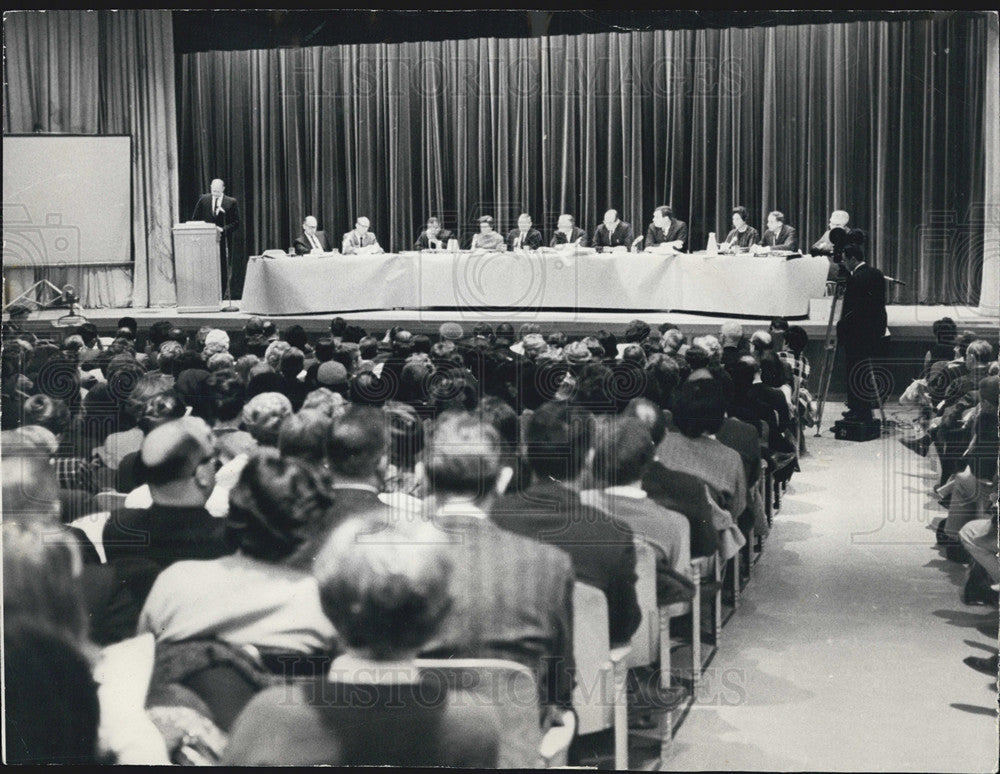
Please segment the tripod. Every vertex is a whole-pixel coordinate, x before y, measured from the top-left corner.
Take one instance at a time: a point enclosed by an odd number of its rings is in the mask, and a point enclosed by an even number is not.
[[[843,279],[837,279],[831,305],[824,343],[824,358],[819,379],[819,392],[817,400],[816,430],[814,437],[820,437],[822,419],[836,357],[837,347],[836,329],[834,323],[837,305],[842,299],[847,282]],[[881,427],[884,435],[887,430],[887,426],[882,397],[877,381],[872,358],[867,357],[870,381],[881,419]]]
[[[837,350],[836,330],[834,326],[837,305],[842,298],[846,284],[845,280],[839,279],[835,281],[835,289],[831,304],[829,317],[824,340],[824,357],[818,382],[819,390],[817,397],[816,430],[814,437],[819,437],[821,433],[821,426],[825,404],[827,397]]]

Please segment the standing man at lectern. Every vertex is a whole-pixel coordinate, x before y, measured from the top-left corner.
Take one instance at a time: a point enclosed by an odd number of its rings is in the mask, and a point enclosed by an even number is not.
[[[211,181],[210,192],[200,197],[191,216],[191,220],[215,223],[220,230],[220,267],[223,293],[232,292],[227,286],[227,282],[231,276],[230,265],[232,235],[240,223],[237,199],[224,194],[225,184],[220,178]]]

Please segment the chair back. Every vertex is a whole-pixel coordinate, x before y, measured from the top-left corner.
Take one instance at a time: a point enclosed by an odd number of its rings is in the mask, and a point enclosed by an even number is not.
[[[614,723],[614,691],[609,634],[609,617],[606,597],[601,590],[577,581],[574,585],[573,608],[573,643],[576,683],[573,693],[573,706],[578,716],[578,734],[586,734],[611,728]]]
[[[92,501],[92,507],[94,511],[112,511],[124,507],[127,495],[123,493],[108,491],[104,491],[94,495]]]
[[[631,651],[628,664],[630,668],[646,666],[655,663],[658,657],[659,631],[659,615],[657,601],[656,578],[656,560],[655,549],[641,537],[636,536],[636,590],[638,602],[642,616],[640,626],[631,638]]]
[[[542,737],[538,689],[534,675],[528,668],[516,662],[499,659],[418,659],[416,663],[422,672],[434,675],[454,690],[461,690],[475,697],[476,706],[490,706],[497,712],[500,730],[497,768],[536,768],[540,766],[539,748]]]

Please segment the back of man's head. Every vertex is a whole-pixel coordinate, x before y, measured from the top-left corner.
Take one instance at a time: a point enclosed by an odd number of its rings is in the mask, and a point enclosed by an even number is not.
[[[431,491],[444,495],[464,495],[478,499],[490,493],[494,485],[500,466],[500,439],[494,428],[484,423],[476,415],[466,412],[445,412],[435,421],[426,457],[426,470]]]
[[[739,323],[731,321],[726,321],[720,327],[720,336],[721,342],[724,347],[729,346],[737,346],[743,337],[743,328]]]
[[[695,438],[704,433],[711,434],[719,430],[725,418],[725,400],[721,384],[714,378],[688,379],[677,392],[673,414],[674,421],[679,430],[688,437]]]
[[[211,431],[203,419],[189,416],[170,421],[152,430],[143,440],[140,452],[140,459],[145,480],[153,490],[190,479],[213,451]]]
[[[36,425],[0,432],[0,444],[3,448],[3,453],[0,457],[0,470],[2,474],[2,490],[4,521],[19,521],[23,523],[34,521],[58,524],[60,511],[59,498],[59,488],[55,471],[49,462],[56,439]]]
[[[595,481],[604,487],[623,486],[635,483],[639,481],[646,466],[653,458],[654,450],[653,442],[647,425],[637,417],[622,416],[620,417],[608,417],[599,422],[595,434],[595,453],[593,464]]]
[[[337,478],[357,480],[367,480],[375,477],[382,459],[387,452],[387,432],[386,421],[381,410],[368,406],[350,406],[343,415],[335,421],[331,434],[328,448],[331,470]]]
[[[562,482],[575,480],[581,472],[592,444],[593,415],[589,412],[562,402],[550,402],[542,405],[530,416],[526,436],[526,443],[528,462],[532,472],[542,479],[549,477]]]
[[[966,355],[969,360],[970,365],[984,365],[993,359],[993,350],[991,344],[987,341],[983,339],[977,339],[969,344],[966,351]]]
[[[634,398],[628,405],[622,415],[624,417],[631,417],[643,423],[650,435],[653,444],[658,445],[664,438],[666,431],[666,418],[662,409],[647,398]]]

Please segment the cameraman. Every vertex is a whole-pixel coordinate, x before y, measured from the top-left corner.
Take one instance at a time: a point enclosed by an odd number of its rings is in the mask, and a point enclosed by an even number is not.
[[[866,263],[864,249],[858,240],[851,240],[843,249],[842,265],[848,273],[844,289],[842,313],[837,325],[837,337],[844,347],[847,364],[848,411],[843,414],[846,419],[863,422],[871,422],[876,386],[873,378],[871,361],[877,354],[886,329],[886,281],[882,272]]]

